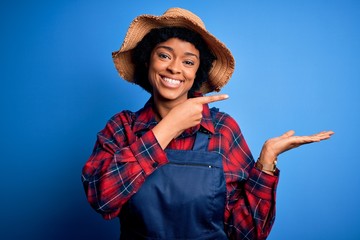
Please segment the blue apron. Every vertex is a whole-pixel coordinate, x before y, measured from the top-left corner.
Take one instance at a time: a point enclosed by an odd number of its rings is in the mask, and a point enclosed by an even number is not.
[[[226,192],[225,182],[221,155],[217,153],[207,151],[210,135],[198,131],[192,151],[178,150],[165,150],[169,161],[166,165],[162,166],[149,176],[136,194],[124,205],[120,214],[121,232],[120,240],[153,239],[227,239],[224,229],[224,215]]]

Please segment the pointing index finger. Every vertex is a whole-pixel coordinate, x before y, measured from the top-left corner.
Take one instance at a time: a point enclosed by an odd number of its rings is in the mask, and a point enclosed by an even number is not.
[[[217,94],[219,95],[206,96],[198,97],[197,96],[196,101],[199,103],[203,104],[210,103],[223,100],[227,99],[230,97],[226,94]]]

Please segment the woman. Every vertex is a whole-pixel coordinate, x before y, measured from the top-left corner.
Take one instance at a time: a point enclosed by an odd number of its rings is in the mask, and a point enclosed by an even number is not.
[[[294,132],[290,131],[279,137],[266,140],[256,164],[236,121],[228,115],[215,108],[209,109],[208,103],[228,99],[226,94],[207,96],[202,94],[219,90],[229,81],[234,69],[234,59],[225,45],[207,31],[202,21],[194,14],[186,10],[172,7],[161,16],[141,15],[132,22],[120,50],[113,53],[114,62],[119,73],[125,80],[138,84],[150,93],[151,97],[142,109],[136,112],[122,111],[110,119],[104,129],[99,133],[92,155],[84,166],[82,179],[88,199],[93,208],[106,219],[120,217],[121,239],[266,239],[274,222],[275,212],[275,195],[278,179],[279,171],[276,167],[276,161],[279,154],[300,145],[319,141],[330,138],[333,132],[328,131],[309,136],[294,136]]]

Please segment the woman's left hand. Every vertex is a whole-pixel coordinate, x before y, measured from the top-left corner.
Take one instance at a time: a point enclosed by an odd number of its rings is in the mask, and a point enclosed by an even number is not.
[[[333,131],[325,131],[317,133],[313,135],[307,136],[294,136],[295,132],[291,130],[278,137],[272,138],[266,141],[263,146],[262,149],[259,160],[263,163],[269,164],[273,164],[274,162],[280,154],[294,148],[298,147],[302,145],[329,139],[334,133]]]

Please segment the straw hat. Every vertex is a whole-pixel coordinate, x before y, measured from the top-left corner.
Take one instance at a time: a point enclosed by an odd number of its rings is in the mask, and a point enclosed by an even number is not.
[[[229,49],[213,35],[207,31],[204,24],[201,19],[190,11],[180,8],[169,8],[162,16],[146,15],[141,15],[135,18],[131,23],[121,47],[120,50],[112,53],[113,60],[116,68],[122,78],[130,82],[134,82],[134,64],[132,64],[131,57],[132,51],[140,40],[153,28],[170,27],[184,27],[199,33],[207,44],[209,48],[217,58],[213,63],[213,65],[209,73],[209,77],[208,81],[204,82],[200,90],[202,93],[206,93],[214,91],[219,91],[229,80],[234,70],[234,59]]]

